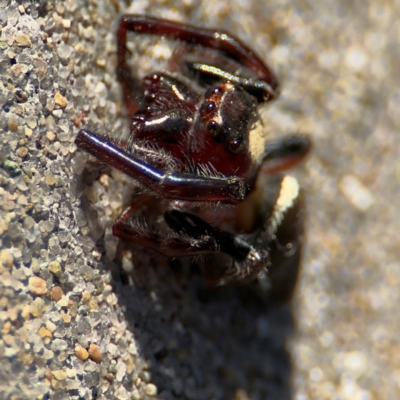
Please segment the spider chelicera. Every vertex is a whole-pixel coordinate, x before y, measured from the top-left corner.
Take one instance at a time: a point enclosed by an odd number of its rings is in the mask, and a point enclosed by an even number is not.
[[[122,85],[124,102],[132,118],[129,139],[122,143],[87,130],[81,130],[76,139],[77,146],[124,173],[139,183],[146,189],[118,219],[113,226],[113,235],[157,251],[169,257],[198,256],[200,267],[210,287],[259,279],[271,283],[272,292],[281,298],[290,297],[296,281],[300,257],[302,230],[302,203],[297,179],[279,173],[301,161],[309,151],[311,145],[308,136],[299,134],[285,136],[277,140],[267,140],[257,110],[258,105],[275,99],[279,91],[278,82],[270,68],[249,48],[230,34],[146,16],[126,15],[121,20],[118,31],[118,57],[117,76]],[[139,84],[127,62],[127,35],[129,31],[139,34],[156,35],[180,42],[167,71],[150,73]]]

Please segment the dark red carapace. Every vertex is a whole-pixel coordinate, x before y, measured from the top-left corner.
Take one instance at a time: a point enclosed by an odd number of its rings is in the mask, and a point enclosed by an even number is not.
[[[171,257],[184,256],[204,256],[199,258],[202,270],[210,287],[233,283],[244,282],[258,278],[274,285],[273,291],[281,293],[279,297],[289,297],[293,289],[299,265],[302,229],[302,210],[297,179],[279,173],[301,161],[310,149],[309,137],[299,134],[289,135],[273,141],[264,136],[257,110],[259,104],[271,101],[278,95],[279,85],[272,71],[254,52],[230,34],[145,16],[127,15],[122,18],[118,31],[118,59],[117,76],[122,85],[124,101],[132,117],[129,139],[123,143],[114,141],[87,130],[81,130],[76,139],[77,145],[99,159],[123,172],[147,189],[115,223],[113,233],[117,236],[145,247],[151,248]],[[154,72],[144,77],[140,82],[128,66],[126,45],[128,32],[165,37],[178,44],[167,71]]]

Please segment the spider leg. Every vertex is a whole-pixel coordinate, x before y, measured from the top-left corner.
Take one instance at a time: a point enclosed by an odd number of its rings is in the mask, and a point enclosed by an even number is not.
[[[220,201],[228,203],[238,203],[244,199],[248,190],[242,178],[236,177],[213,177],[176,172],[165,172],[149,164],[132,154],[128,153],[111,143],[106,139],[92,132],[85,130],[81,130],[78,134],[75,143],[82,149],[86,151],[100,160],[119,170],[165,198],[192,201]]]
[[[229,232],[222,231],[210,225],[202,219],[192,214],[182,212],[175,210],[169,210],[164,215],[167,223],[174,231],[184,233],[194,238],[208,236],[213,238],[218,245],[217,249],[213,252],[219,252],[224,253],[219,262],[213,263],[213,269],[208,266],[202,268],[209,287],[221,286],[231,283],[243,283],[256,277],[259,273],[263,271],[269,263],[269,258],[268,249],[256,249],[240,237]],[[230,257],[223,257],[226,255]]]
[[[261,169],[261,173],[266,174],[275,174],[286,170],[293,167],[302,161],[308,154],[312,146],[310,138],[306,135],[302,134],[296,134],[292,135],[289,135],[269,143],[266,146]]]
[[[169,257],[176,257],[184,255],[192,256],[206,254],[219,251],[218,246],[214,238],[209,235],[200,235],[196,238],[183,234],[176,235],[175,232],[170,232],[162,230],[152,229],[143,223],[138,222],[134,217],[138,214],[138,210],[150,199],[150,196],[145,195],[140,198],[120,216],[113,226],[113,234],[118,237],[144,247],[150,248],[159,252]]]
[[[199,45],[204,47],[222,51],[227,56],[243,65],[256,74],[264,83],[264,101],[271,100],[276,97],[279,91],[279,87],[278,82],[274,74],[262,60],[248,47],[235,37],[225,32],[218,32],[212,29],[199,28],[174,22],[146,16],[134,15],[126,15],[122,17],[117,34],[118,38],[118,69],[122,70],[118,74],[122,74],[126,67],[126,50],[127,32],[132,31],[137,33],[157,35],[185,42],[194,45]]]
[[[280,183],[273,206],[266,209],[260,229],[251,244],[242,237],[232,235],[230,243],[226,242],[228,246],[223,249],[218,235],[214,236],[225,255],[215,254],[216,262],[211,265],[203,265],[203,272],[210,287],[232,284],[241,284],[258,278],[263,281],[267,280],[270,295],[276,299],[282,301],[288,300],[293,294],[299,270],[303,235],[303,203],[297,180],[289,175],[279,179]],[[238,248],[247,249],[246,257],[237,257]],[[264,195],[273,195],[267,189]]]
[[[175,210],[169,210],[165,212],[164,217],[168,225],[176,232],[181,232],[194,238],[197,238],[205,236],[212,236],[218,245],[218,250],[225,253],[238,260],[245,260],[252,248],[246,242],[239,240],[233,233],[225,232],[213,227],[201,218],[195,215]]]
[[[271,264],[268,269],[268,277],[270,285],[269,295],[273,298],[280,301],[286,301],[292,297],[300,270],[300,266],[302,253],[302,248],[304,237],[303,231],[305,210],[304,205],[304,201],[301,191],[290,208],[286,210],[285,214],[273,237],[270,247],[270,252]]]
[[[263,80],[257,80],[250,78],[246,78],[229,72],[221,68],[208,64],[196,62],[187,62],[186,64],[190,72],[199,74],[203,80],[208,78],[209,81],[227,81],[241,86],[249,93],[255,97],[259,103],[270,101],[274,99],[277,95],[277,92],[271,88],[269,84]]]
[[[121,84],[123,96],[124,104],[129,114],[131,115],[135,114],[139,107],[139,100],[143,92],[142,83],[135,74],[132,73],[131,69],[128,65],[126,57],[127,48],[126,47],[126,34],[125,36],[125,41],[121,44],[119,40],[117,59],[118,57],[117,72],[117,79]]]

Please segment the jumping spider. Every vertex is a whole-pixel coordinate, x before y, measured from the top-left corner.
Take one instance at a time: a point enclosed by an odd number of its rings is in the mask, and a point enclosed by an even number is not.
[[[210,287],[259,279],[272,285],[272,292],[283,298],[289,298],[295,285],[300,258],[302,230],[302,203],[297,179],[278,174],[301,161],[309,151],[311,145],[308,136],[297,134],[269,141],[262,134],[263,127],[257,112],[257,105],[276,99],[279,91],[278,82],[270,68],[247,46],[230,34],[145,16],[127,15],[121,19],[118,31],[118,78],[122,85],[125,104],[132,117],[129,139],[122,143],[82,129],[75,140],[78,147],[129,176],[147,189],[119,218],[113,226],[113,235],[155,250],[169,257],[188,256],[199,256],[200,267]],[[127,64],[127,34],[130,30],[138,34],[157,35],[180,43],[169,65],[171,71],[155,72],[145,76],[140,85]],[[137,96],[139,87],[141,96]]]

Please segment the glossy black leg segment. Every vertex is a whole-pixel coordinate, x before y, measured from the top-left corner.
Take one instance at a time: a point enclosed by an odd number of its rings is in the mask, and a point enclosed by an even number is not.
[[[259,103],[266,102],[274,99],[277,95],[275,91],[271,88],[269,84],[262,80],[257,80],[246,78],[236,75],[217,67],[203,63],[186,63],[189,70],[194,76],[199,75],[201,76],[203,81],[209,81],[210,84],[220,81],[228,81],[244,88],[247,92],[255,97]]]
[[[179,173],[167,172],[160,170],[138,158],[133,155],[126,152],[95,133],[85,130],[80,130],[75,141],[77,146],[109,165],[119,170],[165,198],[192,201],[220,201],[228,203],[236,203],[242,201],[246,195],[247,189],[243,179],[236,177],[209,177],[184,173]]]
[[[223,252],[229,257],[213,263],[211,268],[203,264],[202,269],[208,284],[211,287],[221,286],[232,283],[243,283],[254,278],[268,266],[269,262],[269,253],[267,248],[263,249],[256,249],[244,240],[230,233],[217,230],[200,218],[191,214],[180,212],[176,210],[172,210],[165,213],[165,219],[169,226],[177,232],[182,232],[194,238],[208,236],[213,238],[218,245],[219,251],[214,255],[220,259]]]
[[[199,238],[205,236],[212,236],[218,245],[219,246],[219,250],[229,255],[238,261],[244,261],[252,248],[246,242],[238,240],[235,235],[228,232],[221,231],[214,228],[202,219],[192,214],[182,212],[175,210],[171,210],[164,213],[164,217],[168,225],[175,231],[179,233],[183,233],[194,238]]]
[[[137,15],[126,15],[122,17],[118,31],[118,49],[119,69],[126,70],[126,50],[127,32],[131,31],[142,34],[149,34],[167,37],[168,38],[178,40],[194,45],[199,45],[204,47],[222,51],[227,56],[243,65],[256,74],[265,84],[263,90],[265,90],[264,101],[271,100],[276,97],[279,91],[278,82],[274,74],[261,60],[255,53],[238,39],[228,33],[218,32],[212,29],[196,28],[178,23],[150,17]],[[118,74],[122,76],[122,72]]]
[[[284,171],[294,166],[303,160],[309,152],[311,148],[311,140],[307,135],[301,134],[297,134],[288,136],[281,139],[268,143],[265,150],[265,154],[262,167],[261,166],[262,173],[274,174]]]
[[[186,235],[175,235],[171,232],[165,231],[159,231],[152,229],[145,224],[138,222],[135,218],[136,207],[135,204],[122,214],[113,226],[113,235],[125,240],[141,246],[155,250],[169,257],[178,257],[183,255],[192,256],[202,255],[220,251],[218,245],[212,236],[203,236],[198,238],[194,238]]]

